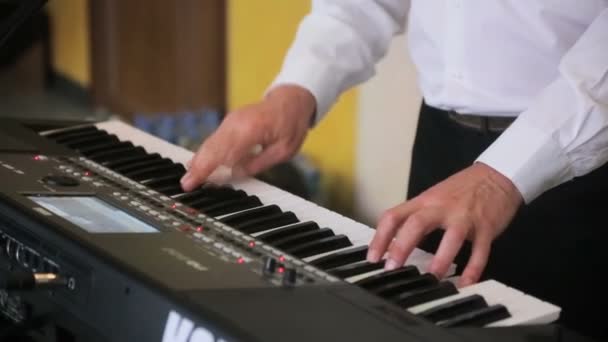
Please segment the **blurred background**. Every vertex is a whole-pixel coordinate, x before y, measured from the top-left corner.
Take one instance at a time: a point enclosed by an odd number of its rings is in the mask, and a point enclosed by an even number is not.
[[[118,118],[176,144],[195,150],[203,139],[214,130],[228,111],[259,99],[280,68],[285,53],[294,37],[299,21],[310,9],[310,0],[49,0],[43,11],[20,28],[0,53],[0,115],[95,120]],[[325,120],[311,132],[300,154],[292,160],[257,177],[357,220],[373,226],[381,212],[405,199],[410,154],[420,101],[414,70],[407,54],[405,36],[398,36],[378,67],[377,74],[368,82],[345,93]]]

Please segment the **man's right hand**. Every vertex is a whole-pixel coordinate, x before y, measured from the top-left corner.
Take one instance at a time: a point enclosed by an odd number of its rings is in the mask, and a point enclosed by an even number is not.
[[[302,87],[289,85],[281,85],[270,91],[261,102],[246,106],[228,113],[216,131],[205,140],[189,164],[188,170],[181,181],[183,191],[190,191],[205,182],[210,175],[219,167],[223,166],[231,168],[233,177],[241,177],[254,175],[267,169],[274,165],[289,159],[298,151],[304,140],[308,131],[312,116],[315,111],[316,103],[313,95]],[[256,154],[251,153],[258,145],[263,149]]]

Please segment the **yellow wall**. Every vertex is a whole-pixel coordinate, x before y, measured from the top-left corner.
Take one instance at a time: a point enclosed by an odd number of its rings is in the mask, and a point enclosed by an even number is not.
[[[264,91],[279,71],[284,55],[293,39],[300,20],[310,9],[310,0],[231,0],[228,6],[228,87],[227,91],[228,105],[230,109],[259,100]],[[356,98],[356,90],[351,90],[344,95],[323,122],[312,131],[304,145],[303,150],[318,166],[323,174],[325,188],[328,192],[331,208],[349,215],[352,205],[353,195]]]
[[[50,16],[51,24],[53,46],[52,51],[53,53],[52,58],[54,70],[58,72],[85,87],[88,87],[90,82],[89,53],[88,1],[84,0],[50,0],[47,5],[47,9]]]
[[[228,62],[227,97],[228,107],[232,109],[260,99],[262,93],[278,72],[285,53],[295,34],[299,21],[310,9],[310,0],[232,0],[228,2]],[[326,119],[312,131],[303,147],[303,153],[310,157],[319,167],[323,173],[324,187],[329,194],[330,207],[349,215],[352,206],[353,198],[356,100],[356,90],[352,90],[343,95]],[[88,9],[86,0],[49,0],[47,8],[51,16],[53,36],[53,64],[56,71],[86,87],[90,85],[90,74]]]

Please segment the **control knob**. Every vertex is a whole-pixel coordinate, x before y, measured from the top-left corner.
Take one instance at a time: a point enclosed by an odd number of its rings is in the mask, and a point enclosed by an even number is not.
[[[58,175],[47,175],[41,179],[43,183],[53,186],[73,187],[79,185],[79,181],[76,179],[68,176]]]
[[[277,262],[276,259],[270,256],[266,256],[263,260],[263,274],[268,276],[274,274],[276,270],[277,266]]]
[[[283,279],[282,281],[284,286],[291,286],[295,285],[297,276],[297,272],[295,269],[291,268],[285,268],[283,275]]]

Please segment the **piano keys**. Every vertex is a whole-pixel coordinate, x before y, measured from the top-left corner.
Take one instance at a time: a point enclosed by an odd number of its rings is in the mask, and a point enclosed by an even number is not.
[[[189,193],[182,192],[179,181],[185,172],[185,166],[192,156],[192,152],[153,136],[117,120],[111,120],[93,125],[44,133],[47,138],[76,151],[98,163],[174,199],[178,203],[191,207],[228,225],[342,279],[431,322],[442,327],[473,326],[486,327],[552,323],[559,317],[560,308],[492,280],[486,281],[459,289],[454,285],[455,265],[450,266],[447,279],[438,279],[427,271],[433,255],[416,248],[403,266],[393,271],[383,270],[383,261],[373,264],[366,261],[367,247],[373,236],[374,229],[282,190],[252,178],[219,185],[208,183]]]

